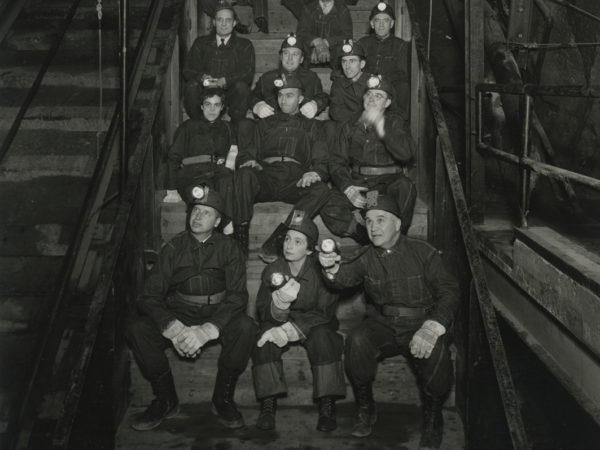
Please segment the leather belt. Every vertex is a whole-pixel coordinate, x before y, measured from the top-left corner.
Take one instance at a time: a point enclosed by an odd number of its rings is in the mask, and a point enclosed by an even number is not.
[[[206,295],[199,295],[185,294],[178,291],[176,293],[177,297],[187,303],[195,305],[212,305],[220,303],[225,297],[227,291],[222,291],[214,294]]]
[[[389,317],[423,317],[427,315],[429,308],[419,307],[405,307],[393,305],[381,305],[381,311],[382,315]]]
[[[361,175],[378,175],[399,173],[403,172],[402,166],[393,165],[391,166],[352,166],[352,170],[357,173]]]
[[[183,158],[182,163],[183,166],[187,166],[195,164],[207,163],[224,164],[226,158],[218,157],[211,155],[197,155],[195,156]]]
[[[278,162],[290,162],[295,163],[300,165],[301,163],[295,159],[290,157],[284,156],[276,156],[272,157],[268,157],[263,159],[263,161],[269,164],[275,163]]]

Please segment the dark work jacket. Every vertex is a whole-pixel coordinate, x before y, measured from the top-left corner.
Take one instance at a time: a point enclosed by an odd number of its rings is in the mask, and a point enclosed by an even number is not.
[[[397,115],[386,113],[384,127],[385,137],[381,140],[373,127],[366,128],[360,119],[362,111],[340,126],[338,134],[338,139],[332,156],[330,160],[330,175],[333,182],[338,189],[343,192],[349,185],[362,185],[362,176],[350,170],[352,166],[379,166],[404,165],[412,159],[414,152],[414,143],[405,120]]]
[[[327,15],[324,15],[320,6],[318,0],[312,0],[305,4],[298,22],[297,31],[298,38],[309,46],[315,38],[323,38],[328,41],[330,52],[345,39],[350,39],[353,35],[353,28],[352,19],[349,10],[342,1],[336,0],[332,9]]]
[[[323,128],[321,122],[315,119],[308,119],[299,112],[293,115],[280,112],[266,118],[256,121],[254,138],[245,150],[241,149],[238,157],[240,165],[249,160],[255,160],[259,163],[266,158],[276,156],[285,156],[299,161],[305,172],[314,171],[318,173],[322,181],[326,182],[328,177],[328,156],[327,145]]]
[[[221,329],[236,315],[246,310],[248,295],[246,284],[246,268],[245,259],[236,241],[229,237],[215,232],[202,244],[188,231],[184,231],[173,238],[161,249],[157,263],[153,268],[145,282],[142,293],[138,299],[138,308],[152,318],[162,330],[178,316],[184,317],[189,324],[197,323],[195,317],[211,316],[209,321]],[[216,305],[191,305],[179,301],[175,291],[185,294],[204,295],[216,294],[225,290],[226,294],[224,299]],[[188,278],[190,268],[194,269],[190,274],[196,274]],[[187,278],[182,283],[180,278]]]
[[[213,122],[208,122],[203,116],[199,119],[191,119],[187,120],[179,126],[176,132],[173,143],[168,154],[168,161],[169,173],[167,186],[168,190],[177,188],[177,176],[179,171],[182,170],[182,161],[184,158],[202,155],[211,155],[215,157],[215,161],[221,159],[225,160],[228,152],[231,145],[236,144],[236,137],[229,123],[220,119],[220,118]]]
[[[328,96],[324,93],[320,79],[315,72],[300,66],[294,73],[287,73],[280,68],[269,71],[263,74],[258,80],[254,89],[250,104],[250,110],[258,103],[264,101],[279,111],[279,107],[277,97],[277,90],[274,85],[274,80],[279,78],[283,72],[287,77],[292,76],[296,77],[302,82],[304,99],[302,105],[314,99],[317,104],[317,115],[321,113],[328,105]]]
[[[296,277],[292,276],[288,263],[285,259],[281,258],[265,267],[262,273],[261,282],[257,296],[257,317],[260,322],[270,322],[276,327],[288,321],[292,322],[304,335],[308,336],[312,328],[320,325],[333,323],[337,326],[335,314],[338,296],[335,292],[326,286],[320,273],[320,266],[312,255],[307,257],[300,271]],[[272,295],[273,289],[270,282],[272,273],[279,273],[290,278],[294,278],[301,286],[296,300],[292,302],[289,310],[280,310],[272,303]]]
[[[385,39],[381,39],[374,34],[371,34],[360,39],[359,43],[364,48],[366,56],[366,64],[363,72],[375,74],[379,74],[387,78],[394,86],[400,82],[409,83],[409,69],[410,43],[391,35]]]
[[[382,315],[378,309],[383,305],[392,305],[428,309],[426,319],[436,320],[449,330],[453,322],[459,305],[459,289],[455,278],[448,273],[439,252],[427,242],[407,237],[401,235],[397,243],[388,250],[371,245],[364,247],[362,253],[351,262],[342,264],[332,280],[327,279],[327,284],[333,287],[342,288],[357,286],[363,284],[365,291],[368,296],[367,315],[391,325],[393,320]]]
[[[186,81],[202,81],[202,76],[208,74],[215,78],[225,77],[228,87],[239,81],[252,85],[255,68],[255,54],[253,45],[251,41],[240,37],[234,32],[224,47],[217,47],[216,35],[213,31],[210,35],[199,37],[195,40],[187,56],[183,71],[183,76]]]
[[[343,122],[356,116],[356,113],[363,111],[363,95],[367,88],[366,83],[369,77],[368,73],[362,72],[358,80],[354,81],[347,78],[340,70],[332,72],[331,76],[332,82],[330,98],[329,114],[332,120]]]

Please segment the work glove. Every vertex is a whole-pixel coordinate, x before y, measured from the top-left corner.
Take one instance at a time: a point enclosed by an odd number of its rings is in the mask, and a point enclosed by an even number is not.
[[[332,273],[336,273],[339,268],[339,264],[341,260],[341,255],[334,251],[330,252],[324,252],[319,250],[318,255],[319,261],[321,265],[327,272]]]
[[[185,331],[188,327],[178,320],[172,320],[162,332],[163,336],[171,341],[175,349],[180,356],[185,357],[185,353],[180,342],[180,339],[183,339]]]
[[[250,160],[240,165],[240,168],[247,167],[255,168],[259,170],[261,170],[263,169],[261,165],[255,160]]]
[[[263,334],[257,343],[257,347],[261,347],[267,342],[271,342],[281,348],[285,346],[289,342],[295,342],[300,340],[300,336],[295,326],[291,322],[287,322],[279,327],[275,327],[271,328],[265,332]]]
[[[235,170],[235,166],[237,157],[239,150],[237,145],[233,144],[234,145],[231,145],[226,158],[225,167],[231,170]]]
[[[280,288],[272,292],[272,299],[275,306],[280,309],[285,310],[289,309],[291,303],[296,300],[298,293],[299,293],[300,285],[295,279],[291,278]]]
[[[321,177],[318,173],[314,171],[310,171],[303,174],[302,178],[297,182],[296,186],[304,188],[304,187],[308,187],[314,183],[318,181],[321,181]]]
[[[300,111],[304,116],[310,119],[314,118],[316,115],[318,110],[318,106],[316,102],[317,101],[312,100],[308,102],[301,106]]]
[[[288,343],[288,339],[287,335],[284,330],[280,327],[273,327],[263,333],[263,334],[258,341],[257,344],[258,347],[263,347],[266,342],[271,342],[280,347],[284,347]]]
[[[268,104],[264,101],[260,101],[254,106],[252,110],[255,115],[262,119],[270,116],[274,114],[274,109],[272,106]]]
[[[183,200],[177,191],[178,190],[167,190],[166,196],[163,198],[163,202],[170,203],[177,203]]]
[[[188,327],[184,332],[183,336],[179,338],[182,350],[187,357],[194,357],[199,353],[201,349],[207,342],[219,338],[219,330],[215,325],[209,322],[207,322],[201,325]]]
[[[424,358],[426,359],[430,357],[433,349],[434,348],[438,338],[443,335],[446,331],[445,327],[438,322],[433,320],[426,320],[421,327],[414,335],[409,344],[410,351],[413,356],[420,359]]]
[[[368,191],[368,187],[363,187],[351,185],[347,187],[344,191],[344,193],[353,206],[357,208],[364,208],[366,204],[366,197],[360,192],[364,192]]]

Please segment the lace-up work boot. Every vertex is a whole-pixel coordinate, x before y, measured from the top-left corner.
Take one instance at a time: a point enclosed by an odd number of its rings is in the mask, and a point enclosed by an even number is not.
[[[236,406],[234,399],[235,388],[239,377],[239,373],[228,369],[219,368],[212,399],[212,413],[217,416],[220,423],[226,427],[232,429],[240,428],[245,426],[243,418]]]
[[[138,431],[145,431],[153,429],[157,427],[165,420],[176,416],[179,411],[179,404],[171,372],[169,371],[151,382],[155,398],[146,410],[136,415],[133,420],[131,427]]]
[[[443,434],[442,400],[434,396],[424,395],[423,398],[423,428],[420,443],[419,450],[434,449],[439,449],[442,440]]]
[[[372,426],[376,423],[377,417],[376,406],[373,398],[372,387],[372,383],[366,383],[368,384],[359,385],[354,387],[354,392],[358,410],[357,419],[352,431],[352,436],[359,437],[368,437],[372,432]]]
[[[265,397],[261,402],[260,412],[256,423],[256,427],[262,430],[273,430],[275,427],[275,418],[277,405],[277,401],[276,397]]]
[[[336,407],[335,400],[332,396],[327,396],[319,399],[319,416],[317,426],[317,430],[325,432],[329,432],[335,430],[337,426],[336,419]]]

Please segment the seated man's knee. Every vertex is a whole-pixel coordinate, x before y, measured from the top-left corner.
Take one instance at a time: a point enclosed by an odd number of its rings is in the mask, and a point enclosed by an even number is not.
[[[258,331],[258,327],[254,321],[250,317],[245,314],[241,314],[236,322],[237,333],[241,335],[245,336],[249,338],[253,338],[257,335]]]
[[[128,342],[133,343],[137,342],[150,334],[154,334],[158,332],[158,329],[154,323],[148,318],[143,316],[139,316],[129,322],[125,330],[125,336]]]

